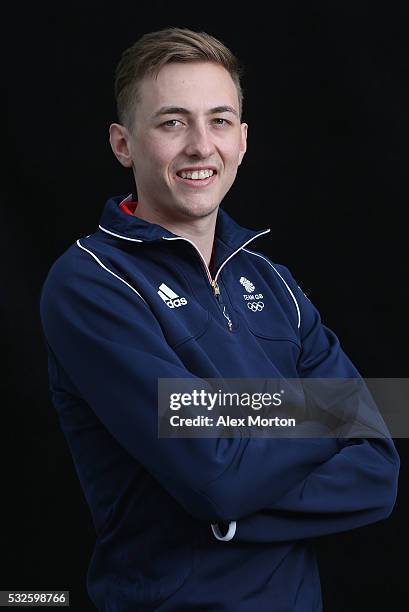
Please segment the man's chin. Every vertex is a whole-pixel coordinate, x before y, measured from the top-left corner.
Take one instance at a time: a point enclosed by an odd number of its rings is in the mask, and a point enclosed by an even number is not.
[[[187,202],[179,203],[175,208],[182,216],[192,218],[204,218],[217,212],[220,202],[196,202]]]

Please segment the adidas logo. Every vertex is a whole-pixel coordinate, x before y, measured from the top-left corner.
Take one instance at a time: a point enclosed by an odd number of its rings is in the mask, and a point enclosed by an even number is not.
[[[240,279],[240,283],[245,287],[246,291],[250,293],[254,292],[255,288],[255,287],[249,280],[244,277],[241,277]]]
[[[187,299],[183,297],[179,297],[174,291],[169,288],[166,284],[162,283],[159,288],[157,293],[166,304],[170,308],[177,308],[187,304]]]

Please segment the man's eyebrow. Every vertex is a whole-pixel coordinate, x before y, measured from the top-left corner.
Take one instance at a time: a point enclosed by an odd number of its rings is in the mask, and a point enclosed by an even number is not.
[[[187,109],[182,107],[174,106],[164,106],[157,111],[153,114],[152,118],[156,118],[163,115],[174,114],[178,114],[189,115],[192,113]],[[227,105],[222,105],[209,109],[206,114],[211,115],[213,114],[229,112],[237,116],[239,115],[235,108]]]

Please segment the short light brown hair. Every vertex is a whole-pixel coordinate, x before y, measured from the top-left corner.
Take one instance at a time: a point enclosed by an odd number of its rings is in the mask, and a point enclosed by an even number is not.
[[[184,28],[169,28],[145,34],[135,43],[123,52],[115,71],[115,95],[119,122],[132,130],[134,112],[138,99],[140,82],[146,74],[157,75],[165,64],[177,62],[193,62],[204,61],[216,63],[224,67],[232,78],[237,89],[239,101],[239,114],[241,118],[243,102],[243,94],[240,80],[243,70],[237,59],[233,54],[222,42],[205,32],[197,32]]]

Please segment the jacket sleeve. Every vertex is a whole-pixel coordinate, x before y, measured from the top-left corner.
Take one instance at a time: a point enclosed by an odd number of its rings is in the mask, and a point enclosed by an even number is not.
[[[72,383],[79,397],[88,404],[111,435],[194,517],[212,522],[222,522],[235,520],[269,506],[292,489],[310,473],[337,453],[340,445],[333,439],[295,439],[290,447],[286,449],[286,440],[227,438],[215,439],[157,438],[157,378],[191,378],[201,382],[186,367],[167,342],[158,321],[143,297],[127,280],[119,278],[97,263],[91,254],[73,245],[52,267],[42,289],[40,312],[47,348]]]
[[[387,434],[383,437],[358,437],[361,423],[355,423],[339,453],[315,468],[284,495],[267,506],[261,511],[238,522],[235,539],[245,541],[281,541],[312,537],[356,528],[389,517],[396,499],[400,460],[392,440]],[[358,378],[359,374],[341,348],[336,335],[322,324],[317,310],[303,293],[285,267],[279,266],[279,270],[297,301],[301,315],[300,327],[302,350],[298,368],[300,378]],[[377,430],[379,422],[384,422],[377,410],[372,416]]]

